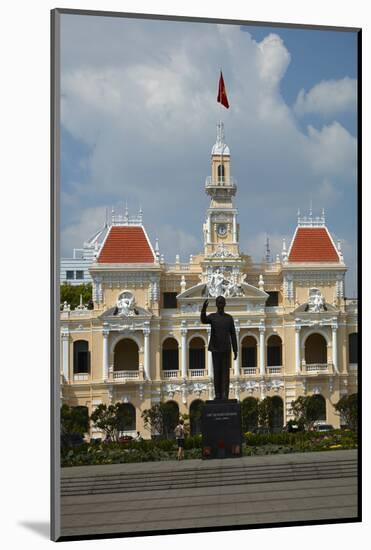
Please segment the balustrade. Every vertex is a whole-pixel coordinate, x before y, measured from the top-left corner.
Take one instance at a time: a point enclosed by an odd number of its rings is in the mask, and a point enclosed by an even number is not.
[[[207,371],[204,369],[189,369],[188,372],[189,377],[191,378],[206,377],[207,375]]]
[[[282,366],[270,366],[266,367],[268,374],[280,374],[282,370]]]
[[[114,371],[113,374],[113,378],[114,380],[125,379],[138,379],[140,378],[140,374],[139,370],[125,370],[121,371]]]
[[[242,367],[242,371],[244,375],[251,375],[255,376],[257,371],[256,367]]]
[[[179,376],[179,371],[177,370],[164,370],[166,371],[162,371],[162,377],[163,379],[178,378]]]
[[[73,376],[73,380],[76,381],[84,381],[89,380],[89,374],[87,373],[75,373]]]
[[[333,365],[331,363],[327,363],[325,364],[305,364],[303,365],[305,373],[314,373],[312,374],[321,373],[332,373],[332,369]]]

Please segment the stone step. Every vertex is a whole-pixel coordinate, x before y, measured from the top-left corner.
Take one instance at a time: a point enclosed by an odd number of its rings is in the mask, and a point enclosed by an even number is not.
[[[353,459],[341,460],[302,463],[298,464],[266,464],[250,466],[243,465],[232,468],[199,468],[176,471],[172,470],[156,472],[149,469],[138,474],[121,472],[113,474],[100,474],[68,477],[64,475],[61,481],[61,496],[67,496],[142,491],[177,490],[181,489],[207,487],[214,485],[221,486],[262,483],[285,482],[302,480],[343,478],[357,476],[357,461]]]
[[[357,513],[357,477],[342,479],[314,480],[219,487],[211,486],[204,488],[146,492],[140,490],[135,493],[104,494],[64,497],[62,501],[61,527],[63,534],[70,535],[124,532],[145,532],[176,528],[192,529],[199,527],[253,525],[263,522],[323,520],[355,517]]]

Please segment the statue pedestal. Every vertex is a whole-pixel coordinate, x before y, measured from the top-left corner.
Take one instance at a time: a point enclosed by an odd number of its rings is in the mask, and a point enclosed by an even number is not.
[[[204,459],[215,458],[229,458],[242,456],[242,437],[241,414],[241,404],[235,399],[229,400],[220,400],[206,401],[202,413],[202,456]]]

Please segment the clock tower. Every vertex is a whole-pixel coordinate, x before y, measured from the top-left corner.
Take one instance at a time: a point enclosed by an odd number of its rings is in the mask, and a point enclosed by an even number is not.
[[[217,139],[212,149],[211,156],[211,176],[207,177],[205,187],[206,192],[211,198],[209,207],[206,212],[206,220],[203,227],[204,237],[204,254],[205,258],[220,256],[223,257],[235,257],[239,256],[239,226],[237,223],[237,210],[233,204],[233,198],[236,193],[237,187],[235,182],[231,176],[230,153],[229,147],[225,144],[224,127],[223,122],[219,122],[217,126]]]

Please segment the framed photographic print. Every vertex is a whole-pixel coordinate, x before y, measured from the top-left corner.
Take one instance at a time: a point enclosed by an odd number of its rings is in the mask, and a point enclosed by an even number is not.
[[[361,29],[58,9],[52,11],[52,289],[52,540],[70,540],[360,521],[358,386],[361,376],[358,354],[358,216]]]

